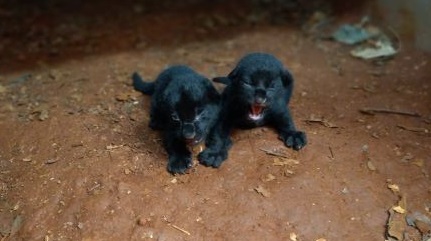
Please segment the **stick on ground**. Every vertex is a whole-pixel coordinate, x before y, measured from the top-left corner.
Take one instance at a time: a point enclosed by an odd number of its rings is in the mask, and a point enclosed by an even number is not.
[[[184,229],[173,224],[170,224],[170,226],[186,234],[190,236],[191,234],[191,233]]]
[[[395,110],[380,108],[363,108],[359,110],[361,111],[360,112],[364,114],[374,115],[378,113],[387,114],[393,114],[404,115],[409,116],[418,117],[422,116],[420,114],[416,112],[404,111]]]
[[[258,150],[260,150],[266,153],[266,154],[279,157],[287,158],[289,157],[281,153],[277,153],[277,152],[261,148]]]
[[[401,125],[397,125],[398,128],[409,131],[414,132],[425,133],[429,133],[430,131],[428,129],[420,127],[410,127]]]

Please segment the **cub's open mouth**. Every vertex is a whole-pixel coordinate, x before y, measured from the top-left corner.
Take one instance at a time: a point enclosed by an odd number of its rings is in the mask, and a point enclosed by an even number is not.
[[[249,118],[253,120],[258,120],[262,118],[263,116],[263,111],[265,107],[265,106],[258,104],[252,104],[251,108],[250,109]]]
[[[195,155],[197,155],[198,154],[204,150],[205,144],[203,140],[204,139],[203,137],[199,139],[186,139],[186,144],[188,149]]]
[[[203,137],[199,138],[195,138],[189,139],[185,139],[186,145],[190,146],[194,146],[197,145],[203,141]]]

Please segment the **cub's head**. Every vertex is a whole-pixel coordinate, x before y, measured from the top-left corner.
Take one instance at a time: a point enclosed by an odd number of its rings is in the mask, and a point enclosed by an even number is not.
[[[192,81],[178,89],[176,93],[170,95],[169,124],[170,133],[176,136],[175,137],[184,141],[184,143],[190,146],[196,145],[204,141],[211,128],[213,127],[218,116],[219,110],[220,95],[207,79],[203,79],[199,81]]]
[[[262,53],[255,53],[247,55],[241,59],[233,71],[226,77],[216,78],[215,81],[230,85],[237,104],[248,108],[248,118],[255,121],[262,119],[269,106],[275,101],[286,98],[286,95],[290,95],[293,82],[293,80],[290,74],[283,66],[281,62],[271,55]]]

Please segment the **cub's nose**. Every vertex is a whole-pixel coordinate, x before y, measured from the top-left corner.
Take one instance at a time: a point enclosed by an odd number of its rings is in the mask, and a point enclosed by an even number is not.
[[[196,132],[195,134],[195,129],[193,124],[185,123],[183,126],[182,130],[182,134],[183,138],[190,140],[195,138]]]
[[[266,100],[266,98],[264,97],[256,97],[255,99],[255,103],[261,105],[265,104]]]
[[[257,89],[255,93],[255,103],[261,105],[265,104],[266,100],[267,100],[266,95],[266,94],[265,90],[261,89]]]

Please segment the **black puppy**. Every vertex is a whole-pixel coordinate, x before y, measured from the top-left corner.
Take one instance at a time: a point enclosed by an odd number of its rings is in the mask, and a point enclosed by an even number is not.
[[[233,127],[247,128],[251,128],[268,124],[275,128],[278,132],[280,138],[286,146],[298,150],[305,146],[307,142],[305,132],[297,131],[287,106],[291,96],[293,87],[293,78],[287,69],[283,67],[282,63],[273,56],[269,54],[261,53],[253,53],[247,55],[241,59],[233,71],[226,77],[219,77],[214,79],[215,82],[223,83],[227,85],[222,95],[222,110],[218,121],[214,129],[210,134],[207,141],[207,148],[198,157],[200,162],[207,166],[219,167],[223,161],[227,158],[229,149],[232,143],[229,135]]]
[[[164,146],[169,156],[167,170],[172,173],[183,173],[192,166],[192,154],[189,147],[205,141],[206,137],[210,130],[214,125],[219,113],[220,105],[219,107],[220,98],[219,94],[208,79],[198,74],[190,68],[186,66],[173,66],[163,71],[154,82],[144,82],[138,74],[134,73],[132,77],[134,89],[140,91],[145,94],[152,95],[151,101],[150,120],[149,126],[153,129],[163,131]]]

